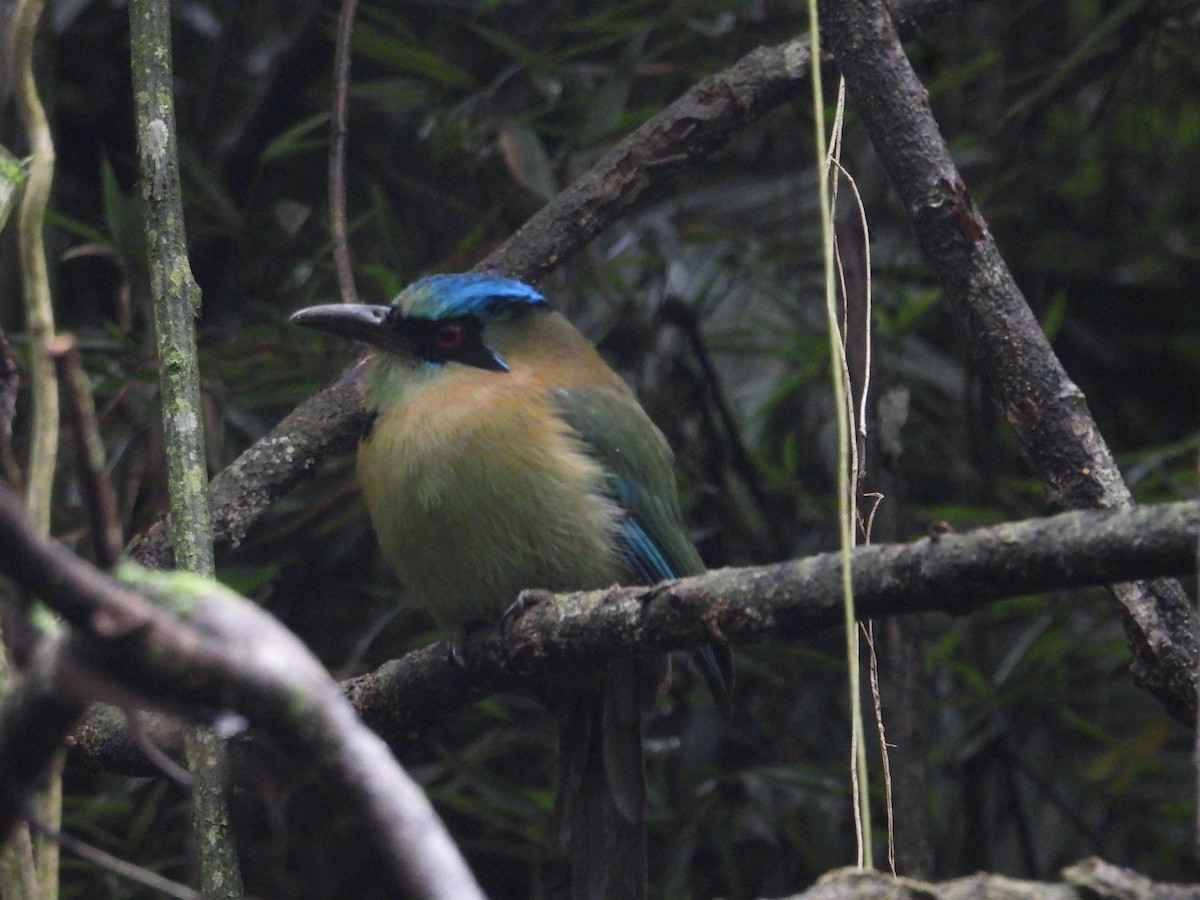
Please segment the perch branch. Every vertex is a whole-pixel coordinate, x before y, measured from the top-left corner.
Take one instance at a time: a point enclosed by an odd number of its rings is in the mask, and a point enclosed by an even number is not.
[[[638,651],[694,648],[720,639],[736,643],[801,638],[842,621],[840,557],[832,553],[770,566],[720,570],[662,585],[559,595],[552,601],[534,603],[505,626],[471,632],[464,649],[468,667],[453,662],[445,640],[413,652],[342,686],[359,715],[398,751],[425,725],[449,709],[547,677],[547,672]],[[932,611],[963,615],[1010,596],[1108,583],[1117,578],[1189,574],[1196,569],[1195,537],[1200,533],[1200,500],[1122,510],[1085,510],[899,544],[858,547],[851,558],[858,616],[863,619]],[[118,720],[93,715],[73,739],[75,762],[152,775]]]

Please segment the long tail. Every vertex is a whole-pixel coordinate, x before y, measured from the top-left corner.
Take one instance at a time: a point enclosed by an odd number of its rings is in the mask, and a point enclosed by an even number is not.
[[[579,689],[567,702],[555,703],[559,722],[560,759],[557,816],[559,841],[568,849],[571,865],[571,894],[574,900],[641,900],[646,892],[645,786],[642,719],[667,674],[666,656],[611,661],[604,676]]]

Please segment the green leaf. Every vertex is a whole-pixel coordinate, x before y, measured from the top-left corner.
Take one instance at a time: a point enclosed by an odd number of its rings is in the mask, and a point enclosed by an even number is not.
[[[450,88],[469,89],[475,87],[475,80],[467,71],[430,51],[409,43],[405,39],[389,34],[369,24],[361,24],[356,28],[353,40],[353,49],[356,56],[372,61],[396,71],[415,75]]]
[[[316,135],[317,129],[323,129],[328,123],[329,113],[325,111],[309,117],[288,129],[271,141],[263,151],[262,160],[264,164],[273,161],[307,153],[326,147],[327,141],[324,134]]]

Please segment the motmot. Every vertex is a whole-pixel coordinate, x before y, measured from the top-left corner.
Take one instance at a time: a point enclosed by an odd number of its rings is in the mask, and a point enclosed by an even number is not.
[[[518,280],[487,274],[452,274],[424,277],[401,292],[390,305],[326,304],[293,313],[292,322],[370,344],[363,377],[364,402],[373,419],[357,450],[357,475],[382,552],[411,600],[426,609],[439,626],[459,633],[469,624],[498,620],[523,589],[590,590],[621,583],[651,583],[701,572],[704,566],[683,525],[670,447],[628,387],[585,337],[534,288]],[[582,898],[641,897],[645,892],[646,854],[642,720],[670,671],[664,655],[641,652],[544,688],[543,698],[559,720],[558,833],[571,858],[572,894]],[[717,683],[731,678],[728,648],[708,648],[701,660]]]

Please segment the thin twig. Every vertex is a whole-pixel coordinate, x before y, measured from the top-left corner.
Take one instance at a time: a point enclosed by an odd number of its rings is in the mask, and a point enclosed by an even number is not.
[[[334,68],[333,112],[331,124],[329,171],[330,218],[332,238],[332,251],[342,302],[356,303],[358,298],[355,284],[349,246],[346,205],[345,158],[348,129],[348,98],[351,62],[351,40],[357,4],[357,0],[342,0],[338,24]]]
[[[55,842],[65,849],[90,863],[118,876],[177,900],[200,900],[204,896],[194,889],[115,856],[66,832],[52,828],[31,816],[28,820],[31,828],[34,832]]]
[[[895,822],[893,812],[892,780],[888,745],[883,714],[883,705],[880,688],[878,657],[874,640],[873,621],[869,620],[860,624],[867,646],[869,663],[869,682],[871,690],[875,720],[879,742],[884,784],[888,859],[890,872],[896,876],[895,837]]]
[[[58,335],[51,344],[50,349],[65,403],[67,417],[74,431],[84,501],[88,512],[94,557],[100,568],[111,568],[120,557],[124,544],[122,530],[118,519],[116,495],[107,469],[104,446],[100,433],[87,375],[83,367],[77,343],[72,335]]]
[[[856,541],[857,444],[851,429],[852,408],[846,355],[837,313],[835,278],[835,257],[830,180],[833,155],[827,149],[821,69],[819,20],[816,0],[808,0],[812,48],[810,59],[816,152],[819,171],[818,194],[821,222],[827,327],[829,335],[832,383],[838,442],[837,515],[841,562],[840,566],[851,715],[851,784],[859,867],[873,868],[873,860],[867,760],[861,698],[858,634],[856,623],[855,598],[851,575],[851,553]]]
[[[33,418],[26,474],[25,504],[39,533],[49,534],[59,434],[59,400],[54,370],[47,353],[55,325],[44,237],[45,219],[54,175],[55,151],[52,135],[39,95],[34,70],[34,46],[45,0],[18,0],[13,19],[17,103],[26,131],[31,157],[17,217],[20,266],[29,349]],[[59,881],[59,857],[57,844],[33,841],[37,889],[41,897],[57,897]],[[54,826],[61,822],[61,758],[60,754],[36,802],[41,815]]]
[[[22,476],[12,451],[13,424],[16,416],[16,402],[20,384],[20,370],[11,353],[4,330],[0,327],[0,474],[14,491],[23,494]]]

